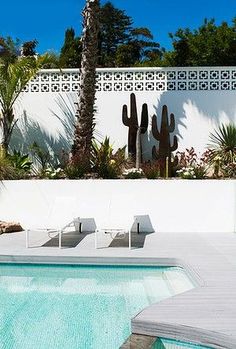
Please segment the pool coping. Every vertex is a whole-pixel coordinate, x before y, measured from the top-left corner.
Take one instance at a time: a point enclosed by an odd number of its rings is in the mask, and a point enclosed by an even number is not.
[[[233,325],[236,321],[236,301],[235,297],[236,287],[236,266],[225,259],[225,254],[220,253],[216,246],[209,245],[208,241],[201,245],[199,237],[194,234],[196,241],[191,237],[183,234],[180,246],[170,246],[165,251],[161,251],[162,246],[160,237],[160,245],[155,253],[158,257],[137,256],[135,251],[127,252],[127,256],[117,256],[87,255],[59,255],[47,254],[39,255],[31,250],[23,253],[5,254],[0,254],[0,263],[61,264],[98,264],[123,265],[127,264],[165,266],[182,267],[195,285],[194,289],[151,305],[144,309],[131,320],[132,333],[134,334],[165,338],[207,346],[216,349],[236,349],[236,329]],[[190,254],[184,255],[184,246],[189,248],[191,244],[192,250]],[[235,234],[228,243],[233,243],[234,253],[236,248]],[[171,235],[164,239],[164,246],[170,239]],[[215,275],[216,270],[220,270],[220,274]],[[110,254],[114,251],[111,247]]]
[[[19,255],[0,255],[0,263],[33,264],[79,264],[102,265],[129,265],[144,266],[146,265],[160,267],[177,267],[183,269],[192,283],[196,287],[205,285],[203,281],[198,273],[189,265],[182,260],[177,258],[161,258],[139,257],[112,257],[82,256],[51,256]]]

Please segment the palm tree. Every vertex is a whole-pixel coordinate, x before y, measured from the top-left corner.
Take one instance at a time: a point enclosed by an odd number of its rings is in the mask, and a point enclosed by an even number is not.
[[[13,53],[13,48],[8,46],[6,42],[0,42],[1,47],[3,47],[2,53],[0,56],[0,126],[2,133],[2,138],[1,145],[4,150],[7,153],[13,129],[18,120],[15,117],[13,107],[21,92],[22,92],[29,81],[44,65],[49,63],[53,59],[50,54],[46,54],[37,58],[31,56],[25,57],[20,57]]]
[[[90,162],[92,146],[93,134],[95,126],[94,115],[95,90],[96,78],[97,53],[98,49],[99,15],[99,0],[86,0],[86,4],[83,13],[83,23],[82,46],[81,69],[81,86],[79,94],[78,107],[76,114],[77,120],[74,137],[74,142],[72,148],[72,155],[84,163],[87,168],[90,168]]]

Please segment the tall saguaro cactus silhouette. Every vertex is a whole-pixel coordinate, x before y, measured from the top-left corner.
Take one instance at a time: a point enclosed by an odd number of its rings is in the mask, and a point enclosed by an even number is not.
[[[157,119],[156,115],[153,115],[152,120],[152,132],[154,137],[159,143],[159,150],[154,146],[152,150],[153,158],[159,160],[160,160],[160,173],[162,177],[166,177],[166,173],[171,174],[171,166],[177,165],[177,160],[176,158],[173,164],[171,161],[171,152],[175,151],[178,147],[178,142],[177,137],[178,136],[174,135],[173,140],[173,144],[171,147],[170,140],[170,133],[174,132],[175,128],[175,118],[173,113],[170,114],[170,123],[168,117],[168,110],[166,105],[164,105],[162,111],[161,126],[159,131],[157,124]]]
[[[128,152],[131,157],[136,160],[136,167],[139,167],[141,160],[142,155],[141,146],[141,134],[143,134],[147,131],[148,123],[148,108],[146,103],[142,105],[141,119],[141,123],[139,127],[137,108],[136,101],[136,97],[133,92],[130,96],[130,117],[128,117],[128,109],[127,104],[123,106],[122,114],[122,118],[123,124],[129,128],[128,137]]]

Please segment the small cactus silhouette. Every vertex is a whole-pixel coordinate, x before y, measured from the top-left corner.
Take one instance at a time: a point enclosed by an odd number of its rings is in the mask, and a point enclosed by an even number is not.
[[[156,115],[153,115],[152,120],[152,132],[154,137],[159,143],[159,147],[158,151],[154,145],[152,152],[153,158],[160,161],[160,176],[165,177],[167,173],[170,174],[172,167],[177,165],[177,158],[175,158],[174,162],[171,162],[171,152],[175,151],[178,147],[178,142],[176,134],[173,139],[173,144],[171,147],[170,140],[170,133],[174,132],[175,126],[175,120],[173,112],[170,115],[170,124],[168,118],[168,110],[166,105],[164,105],[162,111],[161,126],[159,131],[157,124],[157,119]],[[168,159],[168,169],[167,166],[167,157]]]
[[[133,92],[130,96],[130,117],[128,117],[128,109],[127,105],[123,105],[122,116],[122,118],[123,124],[129,128],[128,137],[128,152],[130,156],[135,160],[137,151],[136,147],[137,135],[139,129],[142,135],[143,134],[147,131],[148,123],[148,108],[146,103],[142,105],[141,119],[141,123],[139,127],[138,118],[136,101],[136,97],[134,93]]]

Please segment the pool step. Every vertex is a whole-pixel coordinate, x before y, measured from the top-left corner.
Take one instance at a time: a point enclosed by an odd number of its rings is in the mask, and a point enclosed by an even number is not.
[[[121,349],[151,349],[157,338],[155,337],[147,336],[143,335],[131,334],[125,342],[120,348]]]

